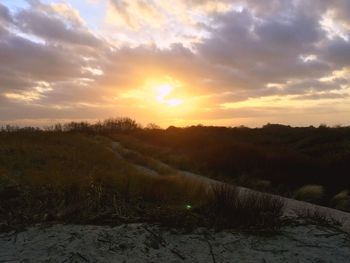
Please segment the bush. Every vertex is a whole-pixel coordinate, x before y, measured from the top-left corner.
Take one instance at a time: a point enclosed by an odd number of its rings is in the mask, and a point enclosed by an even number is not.
[[[350,198],[349,191],[347,190],[343,190],[334,196],[331,201],[331,204],[337,209],[345,211],[349,211],[350,213]]]
[[[324,190],[323,186],[319,185],[306,185],[304,186],[303,186],[297,190],[295,192],[293,197],[298,200],[314,203],[319,204],[317,203],[321,203],[322,200],[324,195]]]
[[[214,185],[208,199],[208,206],[207,208],[208,216],[214,220],[217,225],[228,226],[239,226],[262,227],[274,228],[278,227],[281,222],[281,217],[283,213],[284,205],[284,201],[280,198],[275,197],[271,195],[255,192],[247,192],[230,185],[218,184],[219,185]]]

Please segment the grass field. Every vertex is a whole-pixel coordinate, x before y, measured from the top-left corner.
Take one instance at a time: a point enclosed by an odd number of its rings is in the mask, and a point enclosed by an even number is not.
[[[277,194],[343,210],[350,211],[350,180],[348,174],[350,158],[350,127],[295,127],[273,124],[269,124],[261,128],[231,127],[219,127],[193,126],[182,128],[170,127],[166,129],[139,129],[127,134],[109,134],[111,138],[121,141],[129,148],[134,149],[148,156],[152,156],[176,167],[228,182],[259,190]]]
[[[283,209],[282,200],[267,199],[257,196],[249,199],[240,199],[235,189],[216,189],[208,192],[202,186],[170,174],[156,178],[146,175],[134,168],[130,160],[147,161],[134,156],[124,159],[118,159],[110,147],[110,141],[106,137],[67,132],[15,131],[15,132],[0,132],[0,225],[2,230],[6,230],[44,222],[108,224],[114,225],[126,222],[145,222],[158,223],[169,226],[177,226],[189,228],[197,226],[236,227],[243,226],[269,228],[276,228],[279,224]],[[238,217],[241,220],[231,220]],[[218,212],[221,216],[217,217]]]

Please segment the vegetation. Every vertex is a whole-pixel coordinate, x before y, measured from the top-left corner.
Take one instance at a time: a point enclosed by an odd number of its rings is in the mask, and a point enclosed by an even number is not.
[[[253,201],[245,198],[241,200],[238,195],[232,195],[232,200],[226,199],[226,203],[220,203],[220,191],[228,191],[223,188],[210,191],[207,187],[175,174],[165,174],[159,177],[151,177],[134,168],[126,159],[118,159],[110,146],[110,141],[104,137],[78,132],[46,131],[31,129],[15,129],[10,132],[4,131],[0,133],[0,229],[4,231],[37,223],[50,222],[93,224],[109,224],[113,225],[128,222],[147,222],[158,223],[168,226],[184,227],[188,229],[198,226],[222,226],[218,222],[217,213],[232,209],[221,214],[225,227],[275,227],[279,225],[282,207],[277,206],[272,209],[274,201],[262,196],[255,196]],[[266,213],[265,207],[270,207],[271,213]],[[232,214],[238,216],[239,220],[233,220]],[[229,207],[230,201],[237,205]]]
[[[324,192],[324,190],[323,186],[317,185],[306,185],[296,190],[293,196],[295,199],[308,202],[315,203],[320,203],[322,200]]]
[[[4,229],[42,222],[117,224],[125,222],[149,222],[189,228],[196,226],[277,228],[281,223],[281,217],[284,206],[282,201],[267,194],[243,195],[235,187],[216,186],[211,189],[176,174],[171,167],[161,165],[154,159],[160,159],[179,169],[184,169],[265,191],[275,192],[300,199],[344,209],[348,209],[350,179],[347,175],[347,164],[350,160],[350,127],[331,128],[325,127],[294,128],[287,126],[270,124],[258,129],[195,126],[184,128],[170,127],[164,130],[153,124],[143,128],[130,118],[118,118],[92,124],[86,122],[59,124],[42,129],[30,127],[21,128],[12,126],[2,127],[0,133],[0,228]],[[158,172],[161,176],[151,177],[130,163],[146,166]],[[119,150],[118,154],[124,158],[117,158],[116,151],[111,145],[114,140],[126,145],[129,150]],[[308,217],[321,218],[317,215]]]
[[[215,221],[216,225],[224,226],[232,224],[239,225],[246,225],[257,226],[270,229],[279,226],[284,207],[284,203],[282,199],[270,195],[259,193],[249,194],[240,193],[237,187],[225,184],[213,186],[209,201],[207,204],[207,208],[210,214],[216,214]]]
[[[322,212],[317,209],[311,211],[311,210],[308,209],[306,210],[297,211],[297,215],[299,220],[299,223],[306,224],[317,224],[315,225],[330,227],[335,228],[339,230],[339,228],[338,227],[342,225],[342,223],[331,216]]]
[[[338,193],[350,190],[350,179],[348,171],[348,164],[350,160],[350,127],[336,127],[332,128],[324,126],[317,127],[300,127],[294,128],[289,126],[269,124],[261,128],[230,127],[216,127],[194,126],[183,128],[170,127],[164,130],[160,129],[140,129],[128,134],[114,134],[110,136],[124,143],[127,147],[152,156],[178,167],[205,175],[259,190],[276,193],[289,197],[297,195],[301,200],[303,196],[298,194],[298,189],[311,190],[303,186],[317,185],[318,196],[310,199],[307,195],[305,200],[328,206],[336,206],[332,200]],[[339,205],[338,208],[347,210],[347,205]]]

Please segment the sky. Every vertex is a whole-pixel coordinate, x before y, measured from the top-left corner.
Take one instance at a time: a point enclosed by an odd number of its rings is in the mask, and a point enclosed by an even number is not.
[[[350,125],[350,0],[145,0],[59,0],[55,1],[39,0],[0,0],[0,124],[36,125],[40,126],[61,122],[85,120],[93,122],[111,117],[129,116],[142,124],[155,123],[163,127],[171,125],[184,126],[197,124],[258,127],[267,123],[278,123],[296,126],[341,125]]]

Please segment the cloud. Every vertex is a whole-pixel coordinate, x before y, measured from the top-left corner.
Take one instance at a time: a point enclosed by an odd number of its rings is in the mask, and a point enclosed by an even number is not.
[[[302,14],[297,14],[297,16],[287,20],[280,18],[269,18],[262,21],[256,22],[254,17],[247,9],[241,12],[233,11],[215,19],[220,26],[211,30],[211,38],[199,46],[200,53],[215,63],[227,66],[249,75],[260,78],[260,80],[269,79],[269,82],[280,82],[283,78],[296,77],[302,74],[306,70],[313,71],[317,70],[321,74],[328,69],[325,63],[317,61],[310,63],[304,63],[299,59],[299,55],[312,53],[316,51],[315,46],[318,41],[322,38],[322,32],[317,24],[317,20],[306,17]]]
[[[192,119],[217,119],[278,117],[281,112],[291,115],[292,111],[307,112],[311,116],[312,110],[303,108],[305,101],[310,102],[313,109],[318,110],[321,102],[336,101],[342,106],[349,102],[350,76],[338,72],[349,72],[350,42],[343,36],[348,36],[348,1],[307,0],[303,1],[271,0],[262,2],[257,0],[225,1],[204,0],[178,1],[138,0],[130,1],[110,0],[107,11],[117,24],[107,25],[109,31],[93,31],[84,20],[84,15],[67,3],[45,4],[39,1],[30,1],[29,7],[11,13],[8,8],[0,4],[0,56],[5,63],[0,64],[0,95],[2,119],[55,118],[102,118],[117,114],[134,116],[139,119],[150,119],[154,116],[161,118],[170,118],[148,107],[144,98],[125,98],[125,93],[141,89],[150,81],[160,84],[170,80],[179,84],[178,88],[197,108],[174,117]],[[341,34],[330,35],[328,30],[329,24],[322,22],[326,16],[332,20],[332,25],[340,30]],[[240,109],[224,109],[221,105],[239,105]],[[325,111],[331,112],[335,106],[323,105]],[[261,106],[252,107],[249,103],[256,103]],[[349,110],[345,105],[340,110]]]
[[[324,59],[328,61],[334,65],[334,67],[349,67],[350,65],[350,42],[343,39],[337,38],[327,43],[327,44],[324,49],[322,54],[319,54],[324,57]]]
[[[223,86],[229,91],[245,90],[252,97],[273,94],[302,94],[311,89],[321,89],[326,88],[336,90],[341,88],[343,84],[349,84],[349,79],[343,79],[342,83],[335,82],[326,85],[318,80],[324,76],[348,66],[349,42],[340,38],[328,39],[326,32],[320,23],[321,17],[326,8],[315,8],[319,11],[306,12],[306,6],[311,3],[307,1],[305,5],[291,1],[287,2],[280,1],[279,7],[285,5],[291,6],[284,13],[266,17],[266,12],[259,16],[253,10],[244,9],[240,10],[233,10],[227,13],[216,15],[214,21],[214,26],[210,29],[210,38],[197,46],[201,57],[207,59],[214,65],[230,73],[226,78],[222,76],[214,79],[227,80],[227,84]],[[271,83],[279,84],[271,88]],[[269,8],[268,13],[273,9]]]
[[[165,19],[165,15],[161,11],[159,4],[156,3],[156,1],[138,0],[127,1],[121,0],[110,0],[112,11],[113,12],[108,19],[112,20],[114,16],[114,21],[128,26],[133,29],[137,30],[141,28],[146,25],[158,27],[163,25]]]
[[[297,96],[293,99],[298,100],[314,100],[331,99],[342,99],[349,98],[349,94],[348,93],[344,94],[340,94],[331,92],[332,93],[318,93],[303,95]]]
[[[8,33],[8,29],[9,25],[13,22],[11,14],[8,8],[0,3],[0,37],[4,36]]]
[[[0,3],[0,22],[1,24],[5,24],[11,22],[12,22],[12,18],[10,12],[8,8]]]
[[[26,111],[30,104],[44,106],[43,102],[50,94],[54,92],[53,87],[57,87],[59,83],[70,84],[71,90],[66,90],[66,93],[78,91],[82,87],[86,87],[87,82],[93,82],[97,71],[96,58],[105,51],[104,43],[92,34],[79,20],[77,16],[71,16],[74,12],[66,12],[65,16],[51,6],[45,5],[34,0],[30,9],[21,10],[14,14],[10,13],[6,7],[0,5],[1,23],[6,19],[6,28],[0,36],[0,56],[3,62],[0,66],[0,97],[6,102],[9,108],[12,104],[13,111],[24,112],[20,110],[25,106]],[[58,97],[57,101],[51,100],[52,104],[61,104]]]
[[[79,15],[67,5],[61,4],[44,5],[40,3],[32,4],[31,9],[23,10],[16,14],[15,18],[16,26],[23,32],[27,34],[32,34],[42,39],[51,43],[63,43],[79,45],[97,48],[101,46],[101,41],[96,37],[84,26]]]

